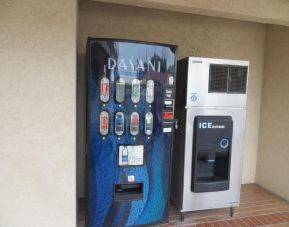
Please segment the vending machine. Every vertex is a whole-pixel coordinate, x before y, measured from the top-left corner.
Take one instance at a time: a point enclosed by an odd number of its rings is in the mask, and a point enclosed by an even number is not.
[[[178,62],[178,70],[176,110],[176,124],[174,149],[173,158],[172,189],[171,198],[173,202],[181,212],[183,218],[185,212],[192,211],[219,208],[229,207],[233,216],[233,208],[239,205],[243,156],[246,113],[247,85],[249,70],[249,61],[204,58],[194,57],[189,57]]]
[[[87,141],[88,148],[87,187],[88,193],[87,206],[88,210],[87,227],[111,226],[115,227],[144,225],[168,221],[168,206],[173,134],[176,69],[176,46],[123,40],[89,38],[87,44],[87,86],[88,90],[87,101],[88,110],[87,123],[88,130]]]

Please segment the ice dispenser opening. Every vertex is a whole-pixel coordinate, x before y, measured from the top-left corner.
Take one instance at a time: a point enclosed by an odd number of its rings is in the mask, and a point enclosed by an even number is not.
[[[191,188],[193,192],[207,192],[227,190],[229,189],[229,179],[231,155],[231,146],[233,122],[231,116],[196,116],[194,124],[193,152],[192,175],[192,181]]]
[[[142,199],[143,197],[143,183],[127,183],[123,184],[115,184],[114,187],[114,200],[117,201],[122,201],[133,200]]]

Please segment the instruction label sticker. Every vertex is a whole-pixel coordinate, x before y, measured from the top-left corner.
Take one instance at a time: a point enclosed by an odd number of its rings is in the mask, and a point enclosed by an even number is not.
[[[119,149],[119,166],[134,166],[143,165],[144,163],[144,146],[142,145],[120,145],[118,151]]]

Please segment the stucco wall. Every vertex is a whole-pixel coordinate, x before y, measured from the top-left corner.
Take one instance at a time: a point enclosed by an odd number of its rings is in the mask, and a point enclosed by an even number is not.
[[[255,173],[257,153],[258,139],[260,104],[262,81],[263,57],[265,33],[265,25],[210,17],[200,16],[163,11],[101,3],[82,1],[79,7],[78,36],[78,60],[79,64],[78,75],[78,81],[79,91],[78,100],[83,102],[79,104],[79,111],[78,154],[80,162],[79,168],[83,168],[84,161],[83,156],[85,148],[84,139],[85,125],[83,113],[85,94],[84,90],[85,78],[84,69],[86,40],[88,36],[95,37],[108,37],[160,42],[179,45],[178,54],[178,58],[183,58],[190,55],[208,57],[236,59],[245,59],[250,61],[250,73],[247,108],[247,124],[243,176],[243,183],[248,183],[255,182]],[[83,194],[83,187],[84,181],[79,181],[80,194]],[[83,173],[79,172],[80,179],[84,179]]]
[[[270,24],[289,25],[289,7],[288,0],[241,0],[180,0],[91,0],[96,1],[109,3],[122,4],[126,5],[166,10],[177,12],[182,12],[195,14],[209,16],[213,16],[217,17],[235,19],[254,22]]]
[[[260,138],[257,169],[256,182],[264,187],[289,201],[289,170],[288,166],[289,162],[289,92],[289,69],[288,65],[289,61],[289,27],[277,26],[269,25],[267,31],[264,64],[264,75],[260,129]]]
[[[0,143],[0,226],[7,227],[17,227],[21,226],[34,227],[49,227],[53,226],[70,227],[75,226],[76,220],[75,189],[75,157],[76,107],[75,103],[76,71],[76,1],[66,0],[48,0],[44,1],[34,0],[17,1],[13,0],[0,0]]]

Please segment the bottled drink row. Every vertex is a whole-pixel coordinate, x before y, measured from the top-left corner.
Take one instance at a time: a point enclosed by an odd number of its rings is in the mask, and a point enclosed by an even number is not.
[[[124,113],[119,111],[114,116],[114,133],[118,136],[122,136],[125,132],[125,118]],[[108,135],[109,131],[110,120],[109,113],[106,111],[101,111],[100,116],[99,123],[100,121],[99,127],[99,131],[102,136],[104,136]],[[130,116],[130,125],[129,129],[132,136],[137,136],[139,133],[140,117],[138,112],[132,112]],[[144,121],[144,131],[145,135],[149,136],[152,134],[153,130],[153,115],[150,111],[145,114]]]
[[[116,102],[121,103],[125,102],[125,89],[126,83],[125,79],[121,78],[120,78],[116,80],[115,86],[115,90],[116,94],[115,96]],[[110,82],[108,78],[107,77],[103,77],[100,82],[100,100],[105,103],[109,101],[110,97]],[[136,104],[140,101],[140,80],[136,79],[133,79],[131,85],[131,98],[132,102]],[[146,85],[146,102],[150,104],[154,101],[154,81],[152,80],[147,80]]]

